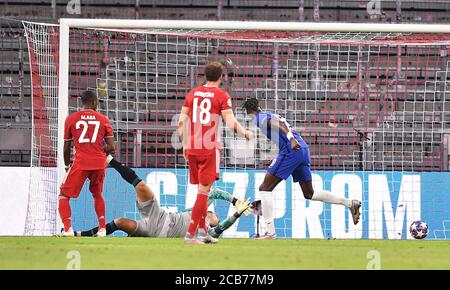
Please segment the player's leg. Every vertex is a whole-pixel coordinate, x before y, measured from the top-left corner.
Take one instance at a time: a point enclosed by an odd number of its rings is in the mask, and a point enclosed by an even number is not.
[[[127,166],[126,166],[115,159],[110,155],[107,156],[107,161],[110,167],[111,166],[112,167],[120,174],[122,178],[134,187],[141,181],[143,181],[137,175],[134,170],[133,170]]]
[[[199,239],[206,243],[216,243],[219,241],[210,235],[207,228],[206,223],[208,203],[209,194],[213,183],[220,178],[220,150],[216,149],[214,154],[208,157],[203,158],[203,159],[199,164],[199,180],[200,184],[199,188],[199,192],[207,193],[206,198],[206,202],[203,203],[203,210],[202,208],[204,214],[200,217],[198,229],[198,235]]]
[[[106,224],[105,228],[106,230],[106,235],[109,235],[113,233],[118,230],[122,230],[126,232],[126,230],[128,230],[132,228],[132,224],[136,225],[136,222],[132,220],[129,220],[125,218],[118,218]],[[86,231],[77,231],[75,232],[75,236],[81,236],[85,237],[96,236],[99,228],[95,227],[91,229]],[[126,220],[128,221],[123,221]],[[135,226],[134,229],[136,228]]]
[[[272,163],[267,170],[263,183],[259,186],[259,194],[261,199],[262,215],[265,224],[266,230],[265,235],[256,239],[274,239],[276,236],[273,213],[273,191],[276,186],[284,179],[288,178],[292,172],[295,167],[295,156],[290,156],[286,154],[280,153],[277,157]]]
[[[155,195],[154,194],[150,187],[143,181],[141,180],[135,187],[136,197],[138,201],[138,202],[143,203],[152,200],[154,200]]]
[[[105,230],[106,223],[106,219],[105,215],[106,209],[105,202],[102,194],[103,190],[103,186],[105,175],[105,169],[101,170],[91,170],[89,176],[90,182],[90,186],[89,188],[94,200],[94,206],[97,217],[98,218],[99,228],[97,235],[98,237],[102,237],[106,236],[106,228]]]
[[[154,194],[150,187],[135,173],[135,171],[121,163],[109,155],[107,158],[109,165],[119,172],[123,179],[132,185],[135,189],[136,194],[138,202],[142,203],[154,199]]]
[[[261,199],[262,213],[264,220],[265,224],[266,232],[260,239],[271,239],[275,237],[275,230],[273,212],[273,189],[283,180],[269,172],[267,172],[262,183],[259,188],[259,195]]]
[[[201,205],[201,200],[203,197],[203,193],[200,197],[200,189],[198,171],[198,161],[196,156],[191,155],[187,155],[188,164],[189,168],[189,182],[192,184],[197,184],[199,192],[197,194],[196,200],[192,209],[191,217],[188,229],[186,234],[184,238],[185,243],[200,244],[204,243],[195,237],[197,228],[199,221]]]
[[[338,196],[330,191],[326,190],[315,191],[313,188],[312,182],[313,181],[310,180],[306,181],[300,181],[299,183],[303,193],[305,199],[312,200],[321,201],[326,203],[343,205],[348,208],[352,207],[351,206],[351,200],[349,200],[343,197]]]
[[[107,158],[109,165],[119,172],[123,179],[132,185],[135,189],[137,202],[136,205],[139,211],[142,220],[136,221],[125,219],[116,220],[118,227],[122,230],[133,236],[145,237],[152,236],[156,229],[159,225],[158,221],[162,211],[156,199],[154,193],[148,185],[136,175],[135,171],[119,162],[109,155]]]
[[[75,164],[69,169],[63,182],[60,188],[60,193],[58,197],[58,211],[62,222],[64,226],[63,232],[60,234],[63,236],[72,236],[74,235],[71,222],[71,215],[70,198],[77,198],[79,195],[84,183],[88,176],[87,171],[79,170]]]
[[[137,222],[134,220],[129,219],[125,218],[119,218],[114,220],[114,224],[116,225],[117,229],[125,232],[129,235],[131,235],[136,231],[137,227]]]
[[[352,214],[354,224],[357,224],[359,220],[360,214],[359,210],[361,206],[361,202],[356,200],[350,200],[343,197],[339,196],[332,192],[327,190],[320,190],[314,191],[312,183],[312,177],[310,167],[310,162],[309,149],[307,148],[302,149],[304,157],[302,158],[306,161],[296,168],[292,175],[294,182],[299,182],[301,188],[305,199],[312,200],[321,201],[326,203],[335,204],[339,204],[349,208]]]
[[[71,215],[70,198],[63,193],[61,191],[58,197],[58,210],[61,220],[63,224],[63,231],[61,234],[64,236],[69,236],[73,235],[73,231],[71,223]]]
[[[198,227],[199,238],[204,236],[206,232],[206,222],[205,222],[207,211],[207,207],[208,197],[210,190],[212,184],[198,184],[198,191],[195,203],[192,209],[191,220],[185,238],[185,243],[197,243],[195,238]]]
[[[199,190],[198,194],[200,194],[206,197],[206,202],[203,202],[203,209],[207,208],[206,209],[205,211],[207,212],[208,204],[208,199],[210,191],[211,191],[212,183],[208,183],[210,184],[199,184]],[[206,226],[206,221],[207,213],[200,215],[200,217],[198,227],[200,229],[206,231],[207,227]]]
[[[206,220],[207,215],[208,201],[209,194],[213,183],[220,178],[220,153],[219,149],[216,149],[213,154],[207,157],[203,157],[200,161],[198,165],[199,179],[200,184],[199,187],[199,193],[207,193],[207,199],[203,209],[203,214],[200,218],[198,227],[201,233],[204,237],[207,233]]]
[[[214,243],[218,241],[208,235],[206,225],[205,219],[206,221],[208,202],[208,198],[211,187],[214,181],[218,179],[217,154],[213,154],[210,156],[188,156],[190,175],[190,184],[198,184],[198,191],[196,200],[192,211],[191,220],[185,238],[185,243],[198,243],[195,235],[198,227],[198,238],[203,242]]]
[[[218,241],[217,239],[211,236],[208,232],[208,230],[206,224],[206,220],[208,213],[207,208],[208,210],[208,199],[210,191],[211,191],[212,183],[208,184],[200,184],[199,187],[199,191],[198,196],[200,195],[202,197],[201,204],[202,205],[201,210],[202,213],[199,219],[198,228],[198,234],[197,232],[198,237],[202,242],[207,243],[217,243]]]
[[[320,201],[325,203],[336,204],[342,205],[346,207],[351,211],[354,224],[356,224],[359,222],[361,202],[357,200],[351,200],[344,197],[339,196],[332,192],[327,190],[320,190],[315,191],[313,188],[312,181],[310,180],[308,181],[300,181],[300,186],[304,195],[305,199]]]

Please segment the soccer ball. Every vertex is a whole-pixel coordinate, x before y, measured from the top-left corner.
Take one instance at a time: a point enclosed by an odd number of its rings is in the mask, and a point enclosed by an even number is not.
[[[413,238],[418,239],[423,239],[427,236],[428,232],[428,224],[422,221],[414,221],[410,226],[410,233]]]

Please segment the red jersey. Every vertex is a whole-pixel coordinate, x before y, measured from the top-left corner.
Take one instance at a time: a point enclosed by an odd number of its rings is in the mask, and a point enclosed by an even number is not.
[[[67,117],[65,121],[64,140],[73,140],[75,151],[75,155],[73,161],[74,165],[76,164],[80,170],[95,170],[107,168],[106,158],[102,142],[105,138],[114,137],[113,131],[108,118],[104,115],[93,110],[81,110],[83,111],[76,112]]]
[[[189,140],[186,146],[186,153],[192,155],[207,155],[215,153],[215,149],[218,149],[218,130],[221,119],[221,112],[232,109],[231,100],[228,93],[216,87],[210,87],[200,86],[188,92],[183,107],[189,108],[189,120],[190,124],[189,129]]]

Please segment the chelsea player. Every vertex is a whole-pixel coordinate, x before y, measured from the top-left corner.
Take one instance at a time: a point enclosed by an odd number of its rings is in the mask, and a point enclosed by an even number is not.
[[[259,186],[259,193],[261,198],[262,214],[266,227],[266,233],[257,239],[267,240],[276,238],[273,214],[273,197],[272,190],[283,180],[285,180],[292,175],[294,183],[298,182],[302,190],[305,199],[319,201],[332,204],[339,204],[348,208],[351,212],[354,224],[359,223],[361,202],[362,201],[346,199],[326,190],[314,191],[312,184],[312,179],[310,165],[310,152],[307,144],[299,134],[287,123],[286,119],[277,114],[262,111],[262,110],[256,97],[246,100],[243,106],[247,114],[253,116],[253,121],[256,126],[261,129],[264,135],[279,147],[279,153],[267,170],[263,183]]]

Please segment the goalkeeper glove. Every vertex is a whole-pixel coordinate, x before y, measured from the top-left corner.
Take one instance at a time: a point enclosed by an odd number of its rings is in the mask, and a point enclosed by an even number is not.
[[[251,204],[250,199],[249,197],[246,201],[242,200],[237,200],[235,204],[235,206],[239,215],[243,214],[246,216],[248,216],[251,212],[251,207],[250,209]]]

